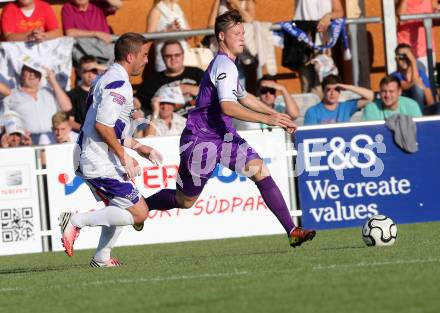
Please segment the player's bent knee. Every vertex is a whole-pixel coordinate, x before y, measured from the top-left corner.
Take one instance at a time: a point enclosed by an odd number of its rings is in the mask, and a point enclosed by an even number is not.
[[[253,164],[254,167],[255,168],[253,173],[253,175],[249,178],[255,182],[260,181],[269,176],[270,176],[270,174],[269,170],[262,160],[258,160],[262,162],[260,163],[259,161],[257,164],[257,162]],[[252,165],[252,164],[250,165],[251,167]]]
[[[146,204],[144,200],[142,198],[140,201],[128,209],[132,215],[133,216],[133,220],[135,224],[138,224],[143,222],[147,219],[148,215],[148,209]]]
[[[148,214],[144,215],[140,214],[142,215],[133,215],[133,218],[134,224],[140,224],[144,222],[148,216]]]
[[[148,210],[133,210],[135,211],[131,211],[131,213],[133,216],[134,225],[135,224],[139,224],[143,222],[147,219],[148,215]]]

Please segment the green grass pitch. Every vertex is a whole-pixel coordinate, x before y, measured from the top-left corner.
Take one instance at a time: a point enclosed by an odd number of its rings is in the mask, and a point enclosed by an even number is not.
[[[440,312],[440,223],[422,223],[409,225],[398,225],[398,240],[393,247],[366,247],[361,240],[360,229],[345,229],[319,232],[314,240],[299,248],[291,249],[283,235],[115,248],[114,254],[128,265],[120,268],[94,269],[87,267],[93,250],[77,251],[74,257],[69,258],[62,253],[50,253],[0,257],[0,313],[35,312],[56,313],[71,312],[118,313],[133,312],[223,312],[293,312],[297,313],[316,312],[375,312]]]

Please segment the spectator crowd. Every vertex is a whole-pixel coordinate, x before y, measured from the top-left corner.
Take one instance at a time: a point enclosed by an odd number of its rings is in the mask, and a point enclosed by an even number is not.
[[[23,61],[20,68],[17,87],[11,86],[5,78],[8,73],[0,73],[0,132],[2,148],[11,147],[75,142],[90,105],[88,94],[93,82],[114,61],[113,48],[114,35],[107,20],[108,16],[124,9],[123,0],[68,0],[62,7],[60,24],[52,7],[44,0],[17,0],[4,5],[0,19],[2,40],[9,42],[24,42],[30,45],[37,45],[66,35],[75,39],[72,51],[72,63],[75,70],[72,89],[63,88],[55,71],[45,64],[37,64],[31,60]],[[397,28],[398,45],[395,50],[396,71],[382,78],[376,93],[366,86],[356,86],[345,83],[339,74],[342,69],[338,61],[338,50],[329,48],[318,53],[312,49],[295,46],[296,52],[307,54],[307,60],[302,60],[294,69],[300,76],[302,94],[312,94],[319,100],[305,108],[295,95],[291,94],[277,75],[263,75],[256,83],[256,95],[263,104],[289,115],[292,120],[309,125],[348,122],[361,113],[364,121],[383,120],[396,113],[417,117],[427,112],[436,112],[437,100],[432,91],[436,86],[432,86],[428,76],[428,61],[424,29],[422,22],[407,22],[399,21]],[[184,128],[188,112],[194,107],[203,75],[204,66],[195,66],[189,61],[194,55],[194,50],[185,38],[154,40],[154,69],[143,76],[143,81],[135,88],[134,101],[134,117],[144,121],[136,130],[135,137],[180,135]],[[294,0],[295,12],[292,17],[299,27],[303,27],[311,42],[319,46],[329,41],[332,20],[344,17],[348,6],[353,5],[359,1],[346,1],[344,6],[342,0]],[[177,0],[155,0],[145,26],[146,32],[163,32],[187,30],[191,27]],[[212,8],[206,27],[213,27],[216,16],[230,9],[238,10],[247,24],[252,25],[256,38],[261,35],[258,30],[264,26],[255,20],[256,0],[212,0]],[[438,1],[428,0],[396,0],[396,14],[434,13],[439,9]],[[246,49],[246,54],[237,61],[241,80],[246,82],[246,65],[257,62],[260,56],[254,56],[251,49]],[[266,125],[235,120],[237,130],[266,129]],[[208,36],[203,41],[205,48],[198,48],[197,53],[206,50],[216,52],[215,40]]]

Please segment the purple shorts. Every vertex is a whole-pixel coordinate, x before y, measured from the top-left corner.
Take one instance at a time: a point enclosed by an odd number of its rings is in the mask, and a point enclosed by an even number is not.
[[[177,189],[187,196],[192,197],[200,195],[205,185],[219,163],[233,171],[235,171],[246,176],[252,176],[252,173],[245,173],[245,165],[250,161],[256,159],[261,159],[257,152],[242,138],[236,133],[227,133],[224,138],[213,139],[195,135],[184,131],[180,140],[180,162],[177,181]]]
[[[100,178],[85,179],[87,185],[88,185],[97,201],[103,201],[106,206],[110,204],[118,207],[122,209],[127,209],[132,206],[138,202],[141,196],[138,190],[133,182],[129,180],[127,181],[121,177],[111,178],[106,178],[98,177]]]

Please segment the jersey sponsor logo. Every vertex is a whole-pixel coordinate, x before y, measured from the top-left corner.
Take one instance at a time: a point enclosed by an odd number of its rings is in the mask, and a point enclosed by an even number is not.
[[[117,104],[121,105],[125,104],[126,100],[125,97],[117,93],[112,91],[111,93],[110,91],[110,96],[114,97],[113,98],[113,102],[117,103]]]
[[[119,81],[114,81],[110,83],[105,86],[105,89],[116,89],[122,87],[125,83],[125,81],[121,80],[117,80]]]
[[[224,72],[222,73],[221,73],[217,76],[217,80],[222,80],[226,78],[227,76],[228,75]]]

